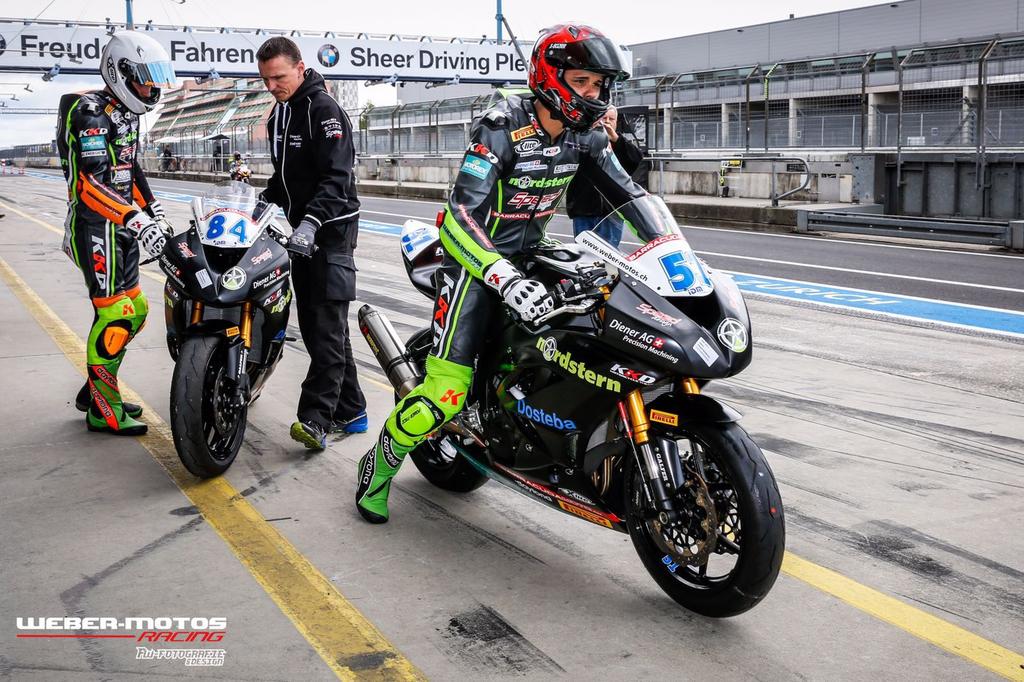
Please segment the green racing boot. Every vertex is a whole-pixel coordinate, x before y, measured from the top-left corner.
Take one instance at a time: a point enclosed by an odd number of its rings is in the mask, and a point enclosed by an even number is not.
[[[91,402],[91,398],[88,381],[87,381],[80,390],[76,397],[75,404],[76,409],[82,412],[88,412]],[[136,419],[142,415],[143,411],[142,406],[124,401],[122,403],[125,414],[129,417]]]
[[[412,448],[406,448],[396,443],[384,428],[375,446],[366,453],[358,464],[358,485],[356,493],[356,506],[361,516],[370,523],[379,524],[387,522],[389,517],[387,503],[392,480],[397,473],[406,455]]]
[[[116,435],[133,436],[144,435],[148,429],[147,425],[126,414],[117,383],[117,378],[101,365],[89,365],[88,369],[91,400],[86,416],[88,431],[112,433]]]
[[[141,436],[147,433],[148,427],[145,423],[138,421],[122,411],[119,419],[113,418],[113,412],[107,414],[112,418],[107,420],[96,407],[90,407],[86,414],[87,427],[89,431],[110,433],[123,436]]]

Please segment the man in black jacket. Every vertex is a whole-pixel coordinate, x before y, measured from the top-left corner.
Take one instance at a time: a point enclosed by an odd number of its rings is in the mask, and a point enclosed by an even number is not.
[[[570,184],[566,194],[566,208],[568,216],[573,220],[574,235],[596,228],[595,232],[614,246],[618,246],[622,238],[623,222],[616,216],[609,216],[616,207],[611,205],[598,191],[592,183],[581,177]],[[633,135],[619,118],[615,107],[609,106],[605,115],[595,126],[607,134],[612,152],[626,172],[633,176],[643,161],[643,152],[636,143]]]
[[[264,200],[282,206],[293,229],[287,249],[293,254],[292,273],[301,334],[310,358],[310,366],[300,394],[296,421],[291,428],[291,437],[311,449],[324,449],[328,432],[366,432],[366,404],[357,379],[348,330],[348,308],[355,295],[355,268],[353,253],[357,240],[359,207],[353,170],[354,156],[351,122],[335,100],[327,93],[322,75],[305,67],[296,43],[281,35],[266,41],[257,52],[258,67],[265,85],[278,102],[267,123],[274,172],[261,196]]]

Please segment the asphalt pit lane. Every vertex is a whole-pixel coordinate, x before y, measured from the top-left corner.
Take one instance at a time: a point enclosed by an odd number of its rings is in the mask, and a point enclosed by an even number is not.
[[[915,545],[900,537],[891,535],[875,535],[866,537],[863,548],[866,553],[902,566],[918,574],[929,577],[938,578],[947,577],[953,573],[952,569],[927,555],[913,550]]]
[[[541,672],[564,673],[564,669],[525,638],[495,610],[485,605],[476,609],[458,614],[451,618],[446,628],[438,629],[445,643],[444,650],[449,658],[458,661],[482,673],[502,672],[512,674],[529,674]]]

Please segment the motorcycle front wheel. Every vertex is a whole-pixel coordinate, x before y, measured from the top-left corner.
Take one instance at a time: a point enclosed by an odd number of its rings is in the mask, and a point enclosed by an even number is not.
[[[190,473],[201,478],[210,478],[223,474],[232,464],[244,439],[248,406],[232,407],[225,373],[226,345],[220,336],[197,336],[189,338],[182,344],[172,379],[170,406],[172,432],[176,450],[182,463]]]
[[[639,465],[631,454],[625,467],[626,518],[633,545],[648,572],[671,598],[689,610],[711,617],[729,617],[748,611],[766,596],[778,576],[785,549],[785,529],[782,502],[776,481],[760,449],[737,423],[719,423],[678,428],[668,432],[658,429],[656,434],[675,441],[688,482],[673,495],[676,519],[659,518],[647,501]]]

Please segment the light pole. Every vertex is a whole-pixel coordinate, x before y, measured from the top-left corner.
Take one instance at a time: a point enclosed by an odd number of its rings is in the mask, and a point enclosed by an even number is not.
[[[496,0],[496,11],[497,33],[497,43],[501,45],[503,37],[502,31],[503,29],[502,21],[503,17],[502,10],[502,0]]]

